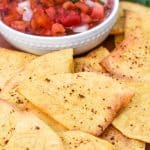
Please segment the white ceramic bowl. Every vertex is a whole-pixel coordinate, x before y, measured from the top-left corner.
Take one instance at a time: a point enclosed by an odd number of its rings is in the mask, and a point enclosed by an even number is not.
[[[11,28],[6,25],[0,20],[0,32],[7,41],[15,47],[21,50],[35,54],[41,55],[49,52],[53,50],[57,50],[67,48],[74,48],[75,55],[76,54],[80,54],[85,52],[95,47],[103,41],[108,35],[112,27],[116,21],[118,12],[119,0],[114,0],[114,6],[112,11],[108,18],[103,22],[95,27],[87,31],[73,35],[69,35],[60,37],[52,37],[36,36],[22,33],[15,30]]]

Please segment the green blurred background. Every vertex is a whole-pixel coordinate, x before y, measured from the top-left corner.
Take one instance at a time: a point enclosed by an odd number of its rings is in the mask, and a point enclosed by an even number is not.
[[[150,0],[129,0],[127,1],[136,2],[142,4],[146,6],[150,6]]]

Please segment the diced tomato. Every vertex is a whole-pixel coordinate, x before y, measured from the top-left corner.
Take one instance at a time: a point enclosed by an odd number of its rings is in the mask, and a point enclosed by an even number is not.
[[[49,18],[49,19],[53,21],[55,19],[56,15],[56,11],[54,7],[49,7],[49,8],[45,10]]]
[[[63,5],[62,7],[65,9],[75,9],[75,5],[70,1],[66,1]]]
[[[10,25],[12,21],[16,20],[16,17],[13,15],[8,15],[4,17],[3,16],[3,21],[8,25]]]
[[[91,22],[92,20],[92,19],[89,15],[82,13],[81,16],[81,20],[82,24],[87,24]]]
[[[63,13],[58,15],[57,19],[58,17],[58,22],[59,22],[65,26],[67,27],[79,25],[81,22],[81,18],[79,13],[75,11],[71,10],[67,11],[62,11]]]
[[[55,4],[63,4],[65,1],[66,0],[54,0]]]
[[[91,0],[91,4],[86,2],[88,0],[29,0],[30,5],[20,11],[19,11],[22,6],[18,5],[19,3],[24,2],[27,4],[26,1],[29,1],[27,0],[0,0],[0,16],[4,23],[17,30],[23,32],[37,35],[52,36],[71,34],[75,33],[77,31],[85,31],[98,25],[106,15],[110,13],[113,6],[113,0],[108,0],[107,4],[103,5],[99,4],[99,0]],[[26,17],[30,17],[29,22],[25,21]]]
[[[10,5],[8,5],[7,15],[3,17],[3,21],[8,25],[10,25],[12,21],[21,20],[21,18],[22,18],[20,14],[18,13],[16,7],[17,9],[17,3],[16,2],[12,2],[10,7]]]
[[[94,6],[92,10],[91,17],[94,19],[100,19],[104,18],[104,6],[96,2],[95,2]]]
[[[42,35],[47,36],[51,36],[52,34],[51,35],[51,30],[48,29],[46,30],[42,33]]]
[[[27,22],[23,21],[15,21],[11,22],[11,27],[19,31],[24,32],[25,32],[27,28],[29,25]]]
[[[8,7],[7,0],[3,0],[1,1],[0,2],[0,11],[3,10],[4,10]]]
[[[51,28],[52,23],[49,18],[46,14],[43,9],[39,9],[37,10],[33,13],[33,15],[31,25],[33,29],[34,30],[35,30],[42,27],[43,28],[47,29]]]
[[[36,35],[41,35],[46,36],[51,35],[51,30],[50,29],[46,29],[42,28],[40,30],[40,28],[34,31],[30,31]]]
[[[81,10],[81,12],[86,13],[88,13],[89,8],[85,3],[81,2],[77,2],[76,1],[75,6]]]
[[[52,27],[51,32],[52,30],[52,35],[56,36],[57,35],[64,35],[65,33],[65,29],[62,24],[56,23],[52,25]]]
[[[54,6],[54,2],[55,4],[54,0],[40,0],[40,2],[41,2],[43,6],[48,7]]]
[[[30,5],[32,10],[33,10],[39,5],[37,1],[38,0],[30,0]]]

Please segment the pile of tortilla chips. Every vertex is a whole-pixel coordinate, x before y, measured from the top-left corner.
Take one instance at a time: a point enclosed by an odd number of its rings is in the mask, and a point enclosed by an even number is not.
[[[150,31],[149,26],[150,22],[150,9],[137,4],[126,2],[121,2],[119,16],[118,20],[111,33],[115,36],[115,48],[110,51],[101,46],[81,57],[73,58],[73,49],[66,49],[49,53],[42,56],[37,56],[17,51],[13,51],[1,48],[0,51],[0,138],[0,150],[144,150],[149,149],[150,137]]]

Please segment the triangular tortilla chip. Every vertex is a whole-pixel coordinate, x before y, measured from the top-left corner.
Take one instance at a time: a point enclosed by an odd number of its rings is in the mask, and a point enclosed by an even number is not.
[[[136,12],[127,10],[125,12],[125,29],[124,27],[125,31],[125,37],[131,36],[129,35],[137,28],[139,28],[141,31],[142,27],[142,22],[140,17]]]
[[[21,98],[21,94],[19,97],[19,94],[16,93],[17,86],[23,81],[28,79],[31,80],[37,79],[41,77],[45,77],[48,74],[66,73],[73,72],[73,50],[71,49],[65,49],[67,50],[63,50],[50,53],[47,54],[39,57],[35,59],[28,64],[17,74],[9,81],[0,94],[1,98],[6,99],[10,102],[16,104],[17,106],[26,104],[28,102],[23,98]]]
[[[147,83],[142,83],[130,82],[128,83],[126,82],[127,85],[135,91],[135,95],[133,96],[132,100],[129,104],[117,117],[113,122],[113,125],[125,135],[128,137],[146,142],[146,143],[150,143],[150,103],[150,85]]]
[[[116,129],[111,125],[104,131],[104,132],[101,137],[101,138],[106,140],[111,143],[119,150],[145,150],[145,143],[134,139],[131,139],[125,136],[119,131]]]
[[[43,149],[48,150],[64,150],[63,145],[61,140],[57,134],[49,127],[34,115],[31,113],[18,111],[17,109],[13,107],[9,104],[3,101],[0,101],[0,149],[11,150],[25,150],[30,149],[35,150],[39,150]]]
[[[40,77],[44,77],[47,74],[52,74],[65,73],[72,72],[74,71],[73,60],[73,49],[66,49],[62,50],[49,53],[39,57],[31,62],[32,63],[27,64],[21,72],[12,78],[13,81],[11,82],[20,82],[24,80],[25,79],[30,78],[30,80],[36,79]]]
[[[39,57],[33,60],[33,61],[26,65],[24,69],[10,80],[10,81],[4,88],[1,93],[0,97],[12,103],[17,107],[21,109],[31,111],[35,113],[39,118],[43,120],[56,131],[63,131],[66,129],[65,128],[61,126],[52,119],[45,114],[44,114],[35,107],[22,95],[17,92],[17,88],[20,82],[24,81],[25,80],[30,79],[30,80],[34,78],[38,79],[38,78],[46,76],[48,74],[54,74],[59,73],[72,72],[73,70],[73,50],[71,49],[68,49],[60,51],[50,53]]]
[[[121,34],[123,33],[125,28],[124,29],[125,17],[123,17],[124,15],[124,10],[128,10],[133,11],[141,18],[142,24],[142,32],[144,33],[144,37],[147,39],[150,39],[150,31],[149,29],[150,21],[149,17],[150,19],[150,11],[149,7],[143,6],[139,4],[125,1],[121,1],[120,4],[119,17],[117,22],[112,31],[112,34]],[[119,21],[120,20],[122,21]]]
[[[23,99],[25,98],[19,98],[22,96],[19,96],[16,92],[15,94],[18,85],[25,80],[29,79],[30,80],[38,79],[39,78],[44,77],[48,74],[51,75],[49,74],[67,73],[73,72],[74,68],[73,63],[73,50],[71,49],[66,49],[64,50],[58,51],[49,53],[39,57],[35,59],[29,63],[17,74],[8,82],[0,94],[1,98],[6,99],[12,103],[19,105],[23,105],[27,101]]]
[[[13,50],[3,49],[5,48],[0,48],[0,92],[8,80],[10,80],[16,73],[20,71],[23,66],[31,61],[37,57],[34,55],[21,52]]]
[[[66,131],[66,128],[61,125],[57,122],[51,118],[46,114],[42,112],[39,110],[28,101],[24,96],[17,92],[17,87],[12,88],[14,89],[9,89],[9,91],[2,92],[3,95],[1,96],[7,101],[12,103],[16,105],[16,107],[17,107],[22,110],[28,111],[33,113],[37,116],[48,125],[55,131],[58,133],[62,131]]]
[[[102,74],[86,72],[80,72],[82,73],[70,74],[48,75],[43,78],[36,80],[26,80],[18,87],[18,91],[34,105],[46,113],[57,121],[65,127],[71,130],[80,130],[91,133],[95,135],[100,135],[103,131],[111,122],[116,115],[116,114],[122,107],[128,103],[133,93],[130,90],[123,86],[116,80],[108,76]]]
[[[144,36],[146,39],[150,39],[150,31],[149,27],[150,23],[150,18],[149,20],[150,16],[150,11],[149,7],[148,7],[135,3],[128,2],[122,1],[120,4],[120,6],[124,9],[128,10],[133,11],[138,15],[139,15],[142,21],[142,31],[144,35]]]
[[[123,34],[124,32],[124,27],[125,19],[125,15],[124,10],[120,4],[118,14],[118,18],[110,33],[110,34],[115,35]]]
[[[102,60],[101,64],[105,67],[106,70],[112,74],[117,76],[122,77],[128,78],[141,81],[150,81],[150,41],[144,40],[138,28],[133,33],[122,42],[110,55]]]
[[[108,49],[104,48],[106,47],[101,46],[91,51],[86,55],[88,59],[89,58],[101,59],[105,57],[109,54],[109,53]]]
[[[118,150],[115,147],[108,142],[104,140],[94,136],[87,133],[86,133],[79,131],[66,131],[68,132],[63,132],[61,136],[62,139],[64,144],[65,150]]]
[[[87,71],[91,72],[89,71],[105,72],[105,70],[101,65],[100,63],[103,58],[109,55],[109,51],[105,48],[104,47],[100,47],[92,51],[85,56],[84,57],[76,58],[74,60],[74,66],[75,72],[80,72]]]

